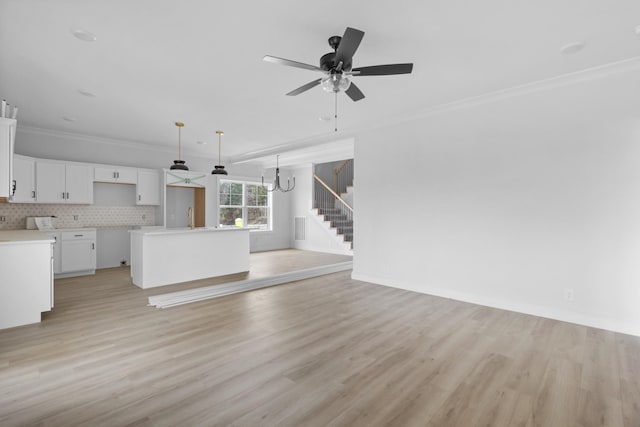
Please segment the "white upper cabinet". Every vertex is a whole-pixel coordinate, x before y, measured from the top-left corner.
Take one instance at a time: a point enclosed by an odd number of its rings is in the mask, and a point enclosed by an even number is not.
[[[161,178],[160,172],[156,171],[149,171],[139,170],[137,174],[137,196],[136,205],[160,205],[160,200]]]
[[[9,198],[12,193],[13,181],[12,183],[13,175],[12,169],[13,165],[13,156],[15,139],[16,125],[16,120],[12,119],[0,118],[0,197]]]
[[[93,167],[89,166],[68,164],[43,161],[38,160],[36,163],[36,200],[40,203],[58,203],[89,204],[93,204]]]
[[[173,186],[197,188],[202,188],[206,187],[209,174],[193,171],[171,170],[166,170],[166,186]]]
[[[137,184],[137,169],[130,168],[111,167],[108,166],[104,167],[95,167],[94,172],[94,181],[99,182],[131,184]]]
[[[15,155],[13,163],[13,194],[9,202],[20,203],[32,203],[36,201],[35,170],[35,160],[31,158]]]

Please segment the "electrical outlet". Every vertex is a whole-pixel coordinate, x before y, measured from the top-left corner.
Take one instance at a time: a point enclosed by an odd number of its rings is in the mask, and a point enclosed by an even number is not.
[[[574,301],[574,290],[569,288],[567,288],[564,290],[564,294],[565,300],[570,302]]]
[[[4,222],[6,221],[6,217],[4,216],[0,216],[0,222]]]
[[[122,260],[120,263],[120,266],[126,266],[127,264],[126,260]]]
[[[73,217],[74,221],[78,221],[79,216],[77,215],[73,215]]]

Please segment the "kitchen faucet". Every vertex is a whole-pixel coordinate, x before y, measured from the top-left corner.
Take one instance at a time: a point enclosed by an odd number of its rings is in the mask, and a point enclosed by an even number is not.
[[[194,212],[192,207],[189,207],[188,209],[189,223],[189,227],[194,230],[195,226]]]

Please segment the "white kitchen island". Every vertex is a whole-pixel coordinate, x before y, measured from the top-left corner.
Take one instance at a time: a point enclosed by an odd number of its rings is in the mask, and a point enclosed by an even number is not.
[[[54,239],[39,231],[31,230],[12,230],[8,231],[0,231],[0,329],[41,322],[41,312],[51,311],[53,305],[53,253],[52,246]]]
[[[200,228],[190,229],[152,228],[130,231],[131,243],[131,276],[134,284],[142,289],[249,271],[249,228]]]

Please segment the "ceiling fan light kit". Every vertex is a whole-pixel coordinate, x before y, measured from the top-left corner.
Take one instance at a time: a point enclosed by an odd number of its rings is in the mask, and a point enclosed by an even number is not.
[[[170,166],[171,171],[172,170],[189,170],[189,169],[186,165],[184,160],[181,159],[181,130],[183,126],[184,128],[184,123],[182,122],[175,122],[175,124],[178,128],[179,133],[178,156],[178,160],[174,160],[174,164]]]
[[[228,175],[228,172],[225,170],[223,165],[221,165],[221,137],[224,133],[223,131],[219,130],[215,132],[218,136],[218,162],[219,164],[214,166],[214,170],[210,173],[212,174],[217,175]]]
[[[361,90],[351,81],[351,77],[358,76],[378,76],[402,74],[411,74],[413,63],[391,64],[352,68],[353,57],[363,38],[364,32],[347,26],[343,36],[333,36],[328,39],[328,43],[334,51],[326,54],[320,58],[319,67],[278,57],[267,55],[263,58],[264,61],[314,71],[322,72],[326,76],[310,82],[286,94],[291,97],[307,91],[320,84],[324,91],[336,93],[343,92],[355,102],[365,98]],[[336,100],[336,112],[335,116],[337,121],[337,97]],[[337,132],[337,122],[335,129]]]

